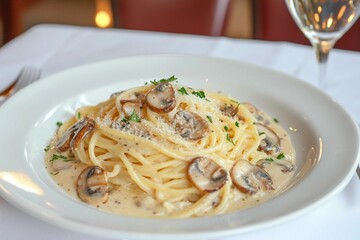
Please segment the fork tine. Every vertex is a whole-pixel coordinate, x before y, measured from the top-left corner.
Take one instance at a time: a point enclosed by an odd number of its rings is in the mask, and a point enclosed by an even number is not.
[[[23,68],[15,85],[13,89],[14,92],[16,92],[25,87],[34,81],[38,79],[40,75],[40,71],[36,68],[29,66],[27,66]]]
[[[18,91],[21,87],[22,83],[23,84],[22,80],[25,73],[25,68],[23,68],[19,74],[16,80],[16,82],[13,88],[12,92],[14,92]]]

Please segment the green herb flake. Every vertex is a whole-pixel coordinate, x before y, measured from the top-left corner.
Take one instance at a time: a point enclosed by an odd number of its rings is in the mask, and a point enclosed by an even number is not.
[[[50,145],[47,145],[44,149],[45,153],[46,152],[50,150]]]
[[[237,120],[235,123],[236,128],[237,127],[239,127],[239,122]]]
[[[124,117],[124,118],[121,119],[121,122],[129,123],[129,120],[128,119]]]
[[[273,158],[265,158],[266,162],[267,161],[273,162],[274,161]]]
[[[154,79],[155,80],[150,81],[153,85],[157,85],[161,83],[170,82],[176,81],[177,79],[174,75],[172,76],[167,79],[162,79],[158,80]]]
[[[81,113],[79,111],[77,115],[78,119],[81,119]]]
[[[224,126],[224,129],[227,133],[229,129],[227,126]]]
[[[264,135],[266,133],[264,132],[260,132],[259,135],[260,137],[260,135]]]
[[[181,87],[181,88],[177,90],[183,95],[189,95],[185,88],[183,87]]]
[[[128,120],[131,121],[137,122],[141,122],[141,120],[139,116],[137,114],[135,110],[134,109],[131,115]]]
[[[285,158],[285,157],[284,153],[280,153],[277,157],[277,159],[281,159]]]
[[[213,123],[212,117],[208,115],[206,116],[210,123]]]
[[[229,133],[227,133],[226,136],[226,140],[233,144],[235,147],[235,144],[233,140],[233,139],[230,138]]]
[[[56,173],[49,173],[52,175],[56,175],[60,173],[58,172],[54,172]]]
[[[57,160],[71,161],[72,160],[68,160],[66,156],[55,154],[53,154],[51,160],[50,158],[50,162]]]
[[[59,127],[60,127],[64,124],[63,123],[59,121],[55,123],[57,124],[56,125]]]
[[[277,118],[273,118],[273,120],[275,123],[279,123],[279,122]]]
[[[203,91],[193,91],[192,94],[200,98],[207,98],[205,96],[205,92]]]
[[[204,100],[208,101],[210,101],[206,98],[205,93],[204,91],[193,91],[192,94],[202,99],[206,99]]]

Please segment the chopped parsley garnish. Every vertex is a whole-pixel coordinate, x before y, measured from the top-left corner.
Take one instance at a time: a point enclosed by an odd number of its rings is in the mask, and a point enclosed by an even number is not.
[[[231,139],[228,132],[226,135],[226,140],[233,144],[234,146],[235,144],[232,138]]]
[[[50,150],[50,145],[47,145],[44,149],[45,153],[46,152]]]
[[[135,110],[134,109],[132,113],[128,118],[124,117],[121,120],[121,122],[127,123],[128,125],[129,121],[140,122],[141,122],[141,119],[137,114]]]
[[[59,121],[55,123],[57,124],[56,125],[59,127],[61,127],[63,123]]]
[[[260,131],[259,136],[265,134],[265,132],[261,132]]]
[[[183,95],[189,95],[185,88],[183,87],[181,87],[178,91]]]
[[[284,153],[280,153],[277,157],[277,159],[281,159],[285,158],[285,157]]]
[[[204,91],[193,91],[192,94],[202,99],[204,99],[208,101],[210,101],[206,98],[205,93]]]
[[[239,127],[239,122],[237,120],[235,123],[236,128],[237,127]]]
[[[273,118],[273,120],[276,124],[277,123],[279,122],[277,118]]]
[[[56,175],[60,173],[58,172],[54,172],[56,173],[49,173],[52,175]]]
[[[270,162],[274,161],[273,158],[265,158],[266,161],[272,161]]]
[[[78,119],[81,119],[81,113],[79,111],[77,115]]]
[[[129,123],[129,120],[127,118],[123,117],[121,120],[121,122],[128,123]]]
[[[213,123],[212,118],[212,117],[208,115],[206,116],[210,123]]]
[[[153,85],[157,85],[161,83],[168,82],[172,82],[177,80],[177,79],[174,75],[172,76],[167,79],[162,79],[158,80],[154,79],[155,80],[150,81]]]
[[[135,110],[134,109],[131,115],[128,119],[129,121],[140,122],[141,122],[141,120],[139,116],[137,114]]]
[[[226,131],[226,140],[228,141],[234,145],[235,145],[235,143],[232,138],[231,139],[228,132],[229,128],[226,126],[224,126],[224,130]]]
[[[57,160],[62,160],[66,162],[69,161],[73,161],[73,159],[69,159],[65,156],[56,154],[53,154],[51,160],[50,158],[50,162]]]

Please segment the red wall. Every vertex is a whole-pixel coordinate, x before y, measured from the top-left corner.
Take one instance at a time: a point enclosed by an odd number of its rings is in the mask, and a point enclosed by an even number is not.
[[[255,11],[257,24],[256,34],[256,38],[258,39],[276,41],[288,41],[303,44],[310,45],[309,41],[303,34],[299,29],[292,18],[287,8],[286,4],[284,0],[259,0],[256,5],[256,9]],[[336,43],[335,47],[338,48],[350,50],[360,51],[360,17],[358,20],[346,34]]]

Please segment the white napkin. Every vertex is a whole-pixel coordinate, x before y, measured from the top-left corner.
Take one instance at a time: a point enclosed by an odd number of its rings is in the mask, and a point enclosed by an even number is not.
[[[39,27],[35,27],[26,32],[1,48],[0,49],[0,92],[13,83],[15,79],[19,74],[21,70],[25,65],[29,65],[41,68],[43,68],[50,59],[68,43],[71,39],[72,34],[76,33],[75,29],[64,29],[59,26],[55,26],[47,29],[46,33]]]

